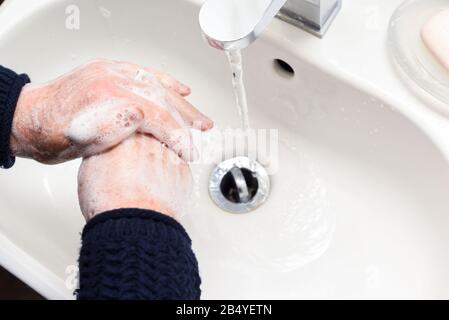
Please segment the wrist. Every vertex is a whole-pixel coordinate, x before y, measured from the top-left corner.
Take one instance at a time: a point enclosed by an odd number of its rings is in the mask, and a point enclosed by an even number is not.
[[[175,218],[176,216],[175,212],[168,206],[157,200],[149,199],[141,199],[137,200],[120,201],[116,206],[116,208],[110,208],[101,212],[110,211],[114,209],[125,208],[136,208],[155,211],[168,216]]]
[[[4,68],[0,66],[0,167],[8,168],[12,167],[15,159],[11,149],[12,124],[17,108],[19,97],[24,86],[30,81],[27,75],[19,75],[11,70]]]
[[[12,125],[10,140],[10,147],[12,155],[16,156],[20,156],[24,157],[25,153],[22,146],[26,145],[23,140],[25,140],[23,130],[25,121],[24,116],[27,112],[26,111],[28,103],[28,94],[29,84],[23,87],[18,100],[13,120]]]
[[[138,200],[125,200],[121,199],[118,201],[108,201],[108,206],[99,206],[95,208],[91,208],[86,210],[82,210],[86,221],[90,220],[96,216],[101,214],[105,212],[108,212],[120,209],[132,208],[136,208],[146,210],[151,210],[176,219],[177,215],[173,209],[159,201],[154,200],[150,199]],[[82,202],[80,207],[83,208]]]

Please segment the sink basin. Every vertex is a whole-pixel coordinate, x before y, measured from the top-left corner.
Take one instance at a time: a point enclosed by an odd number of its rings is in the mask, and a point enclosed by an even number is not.
[[[207,187],[214,164],[194,164],[193,171],[195,179],[194,208],[182,221],[191,237],[201,268],[203,299],[398,298],[449,298],[449,165],[443,145],[413,117],[413,103],[408,110],[380,90],[370,90],[366,79],[347,76],[332,63],[332,55],[323,65],[309,58],[296,47],[319,52],[334,44],[344,28],[343,18],[339,17],[326,39],[319,40],[283,22],[275,21],[268,32],[244,52],[244,71],[249,100],[251,125],[255,128],[277,129],[279,133],[279,168],[271,177],[272,190],[267,203],[249,214],[233,215],[220,210],[209,197]],[[66,9],[74,1],[48,0],[34,4],[19,0],[7,0],[0,10],[0,63],[21,72],[27,72],[35,83],[47,81],[86,61],[100,57],[134,62],[167,71],[192,87],[191,101],[214,119],[218,128],[238,127],[240,123],[235,105],[228,63],[224,54],[207,46],[201,38],[197,18],[200,0],[133,0],[132,4],[117,0],[76,0],[80,15],[80,29],[65,27]],[[0,172],[0,263],[48,299],[72,299],[80,236],[84,223],[77,203],[76,178],[79,160],[57,166],[45,166],[29,160],[18,159],[14,169]],[[289,64],[292,70],[283,69],[276,59]],[[361,1],[346,0],[347,7]]]

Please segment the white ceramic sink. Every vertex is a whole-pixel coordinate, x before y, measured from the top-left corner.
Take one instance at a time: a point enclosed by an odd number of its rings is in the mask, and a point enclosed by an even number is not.
[[[203,298],[449,298],[449,172],[447,132],[447,121],[430,111],[403,87],[388,63],[383,42],[388,19],[399,0],[345,0],[345,6],[326,37],[320,40],[280,21],[274,21],[264,36],[244,52],[245,78],[250,104],[250,119],[253,127],[279,129],[279,171],[271,177],[272,191],[267,203],[248,215],[232,215],[217,208],[209,197],[207,187],[212,165],[195,165],[195,210],[182,221],[191,236],[201,269]],[[4,7],[0,7],[0,63],[21,72],[27,72],[34,82],[47,81],[88,60],[101,57],[135,62],[164,70],[191,85],[193,92],[190,100],[213,118],[219,128],[239,126],[228,66],[224,54],[207,46],[201,38],[197,18],[200,0],[145,1],[93,0],[74,1],[48,0],[35,4],[21,0],[7,0]],[[47,298],[71,298],[72,265],[76,265],[80,235],[84,222],[77,205],[76,178],[79,161],[57,166],[45,166],[20,158],[12,170],[0,171],[0,263]],[[74,3],[80,8],[80,30],[66,29],[66,7]],[[274,68],[273,59],[283,59],[297,72],[293,78],[284,77]],[[377,26],[358,25],[365,14],[380,9]],[[370,35],[371,42],[355,50],[357,39],[365,43]]]

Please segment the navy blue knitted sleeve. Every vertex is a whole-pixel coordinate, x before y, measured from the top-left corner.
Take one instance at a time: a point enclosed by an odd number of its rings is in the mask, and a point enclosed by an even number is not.
[[[182,226],[172,218],[153,211],[137,209],[121,209],[100,214],[88,222],[82,233],[82,244],[79,261],[80,277],[79,289],[76,296],[80,300],[102,299],[139,300],[195,300],[200,298],[200,280],[197,261],[191,247],[191,240]]]
[[[12,124],[15,110],[22,88],[31,81],[28,76],[24,74],[19,75],[8,69],[0,66],[0,167],[9,168],[13,166],[15,159],[12,155],[10,149],[10,134],[11,136]]]

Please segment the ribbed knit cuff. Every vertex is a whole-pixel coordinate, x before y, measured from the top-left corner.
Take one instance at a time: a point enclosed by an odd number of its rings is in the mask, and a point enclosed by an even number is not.
[[[15,161],[14,155],[12,156],[10,148],[10,139],[13,119],[17,103],[22,89],[30,80],[26,74],[19,75],[9,69],[0,66],[0,167],[7,168],[12,167]]]
[[[100,214],[89,221],[82,232],[82,246],[79,259],[80,277],[80,287],[77,293],[77,299],[115,299],[176,300],[192,300],[200,298],[200,280],[197,260],[191,248],[191,240],[182,226],[175,220],[167,216],[150,210],[134,209],[119,209]]]

